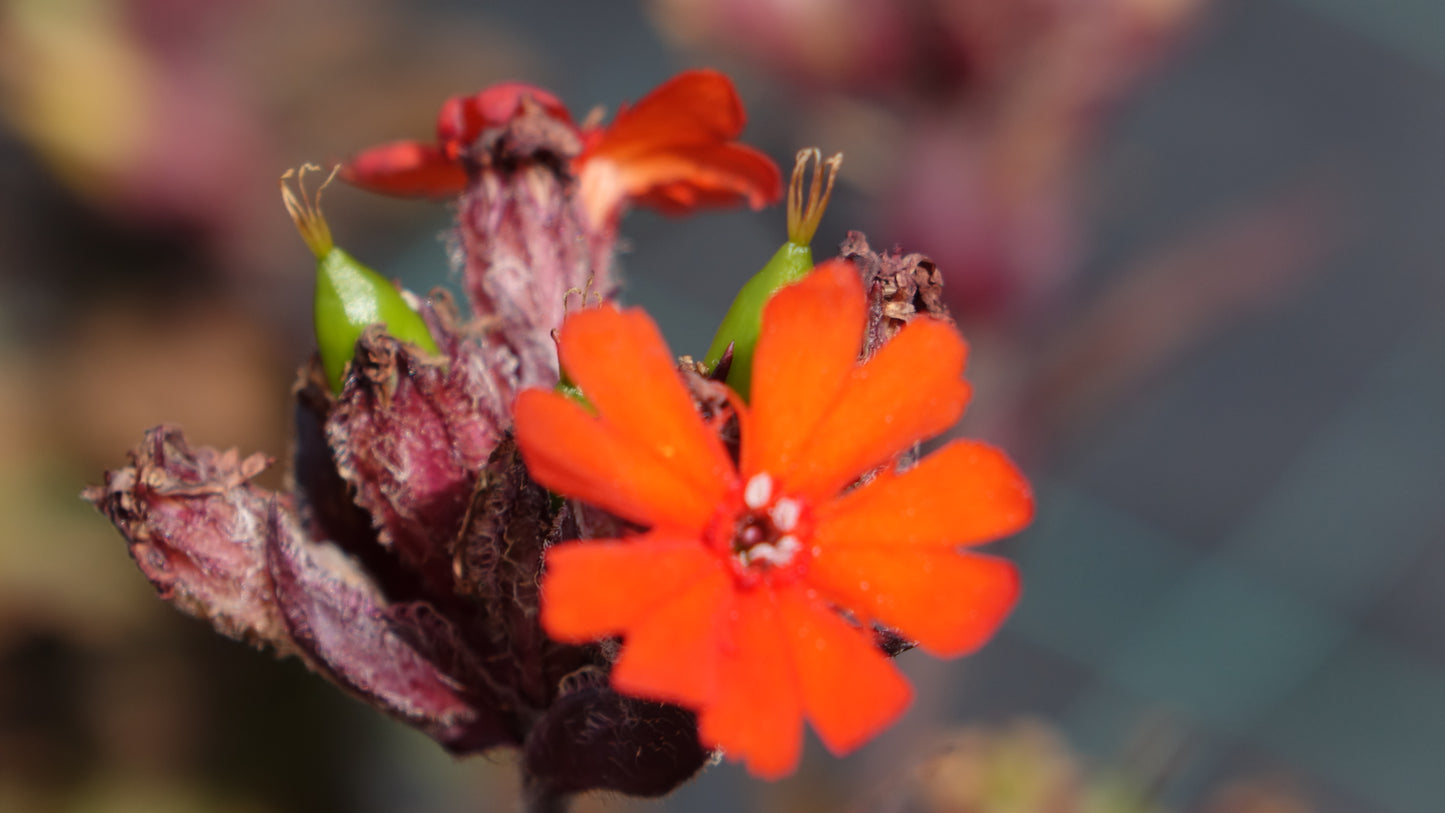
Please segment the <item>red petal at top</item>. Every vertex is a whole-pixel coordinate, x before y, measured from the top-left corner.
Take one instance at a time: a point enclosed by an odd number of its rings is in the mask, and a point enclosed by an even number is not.
[[[403,197],[450,198],[466,190],[468,179],[465,169],[436,146],[416,141],[396,141],[362,151],[343,164],[340,173],[342,178],[353,185],[379,193]]]
[[[700,206],[744,202],[756,209],[780,199],[782,191],[781,175],[776,165],[762,152],[734,142],[747,120],[741,102],[729,78],[713,70],[692,70],[679,74],[630,107],[622,107],[609,127],[588,134],[586,148],[573,165],[580,178],[582,200],[596,224],[615,219],[625,198],[655,206],[672,213],[684,213]]]
[[[967,403],[970,387],[961,379],[967,347],[953,326],[930,318],[919,318],[909,323],[867,362],[853,369],[837,400],[798,447],[789,467],[775,473],[789,490],[820,501],[832,496],[862,474],[884,463],[917,442],[941,433],[957,421]]]
[[[560,330],[558,341],[560,364],[596,409],[599,417],[638,448],[658,457],[673,472],[712,502],[718,503],[737,478],[731,461],[715,432],[709,430],[679,376],[673,358],[654,322],[640,309],[619,310],[608,304],[572,313]],[[700,531],[703,522],[692,527]]]
[[[762,470],[776,475],[790,467],[800,446],[810,438],[815,427],[834,405],[857,363],[865,329],[866,299],[857,270],[847,261],[834,260],[821,264],[803,280],[778,292],[766,305],[753,362],[750,419],[742,440],[740,468],[745,479]]]
[[[474,95],[450,97],[443,105],[437,119],[436,129],[438,141],[443,144],[452,143],[468,146],[487,129],[505,125],[521,111],[524,100],[531,100],[553,118],[571,124],[571,118],[566,106],[550,92],[523,82],[507,81],[494,84]]]
[[[950,547],[981,544],[1015,533],[1027,525],[1033,515],[1033,501],[1028,482],[1001,451],[980,443],[960,440],[949,443],[901,475],[887,473],[816,510],[815,544],[826,546],[905,546]]]
[[[746,124],[746,115],[741,101],[730,79],[718,71],[703,69],[683,71],[658,87],[631,107],[623,105],[592,147],[594,151],[625,159],[652,151],[661,143],[670,146],[714,144],[738,138]]]

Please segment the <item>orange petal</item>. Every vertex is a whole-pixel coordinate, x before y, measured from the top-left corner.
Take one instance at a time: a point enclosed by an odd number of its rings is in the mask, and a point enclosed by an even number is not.
[[[737,479],[731,460],[715,433],[708,429],[677,372],[675,362],[654,322],[640,308],[621,311],[609,304],[572,313],[561,328],[558,345],[561,364],[597,410],[599,417],[637,449],[649,452],[706,499],[716,504]]]
[[[1033,516],[1033,499],[1028,483],[1002,451],[974,441],[952,441],[901,475],[885,474],[818,509],[814,544],[822,546],[952,546],[981,544],[1020,531]]]
[[[760,589],[738,593],[719,655],[716,699],[699,711],[699,737],[707,746],[723,748],[729,758],[744,760],[751,774],[774,780],[791,772],[798,764],[802,743],[802,708],[799,688],[777,610],[769,591]]]
[[[924,650],[944,658],[965,654],[981,646],[1002,623],[1019,596],[1019,578],[1013,564],[1004,560],[934,548],[819,548],[809,566],[808,581],[828,599],[864,618],[874,619],[916,641]]]
[[[834,753],[841,756],[866,742],[901,715],[912,698],[911,688],[891,662],[874,645],[871,634],[848,623],[800,587],[779,594],[779,613],[789,638],[792,660],[798,676],[804,709],[824,744]]]
[[[624,199],[656,207],[669,214],[683,214],[703,206],[731,205],[745,201],[755,210],[778,200],[782,193],[781,175],[775,163],[762,152],[734,142],[746,122],[744,110],[730,79],[714,70],[684,71],[629,108],[623,107],[605,130],[588,132],[584,151],[573,165],[580,180],[580,197],[594,223],[607,223],[616,219]]]
[[[626,540],[596,540],[569,542],[553,546],[546,551],[541,622],[549,636],[567,643],[583,643],[625,632],[640,618],[720,570],[718,560],[693,539],[646,535]]]
[[[745,110],[732,82],[726,75],[714,70],[701,69],[684,71],[661,85],[630,107],[621,107],[593,149],[621,160],[665,146],[714,143],[736,139],[746,124]]]
[[[781,177],[776,165],[769,157],[753,148],[733,142],[701,145],[675,145],[626,159],[609,158],[616,166],[624,191],[635,202],[655,207],[668,214],[684,214],[704,206],[725,206],[745,202],[753,209],[759,209],[776,201],[781,196]]]
[[[634,696],[698,708],[708,703],[716,694],[719,642],[733,593],[732,577],[715,557],[711,557],[714,569],[651,609],[628,627],[621,653],[611,672],[613,686],[619,691]],[[653,571],[653,578],[660,581],[668,576]]]
[[[819,501],[832,496],[856,478],[919,441],[942,432],[958,420],[968,400],[969,386],[960,378],[966,357],[966,344],[953,327],[928,317],[911,321],[866,363],[854,369],[839,398],[794,457],[792,469],[776,472],[789,490]]]
[[[553,392],[534,389],[519,393],[514,406],[516,440],[532,478],[553,491],[583,500],[639,524],[691,533],[699,531],[711,517],[717,502],[714,494],[693,484],[664,459],[609,423],[592,415],[571,399]]]
[[[450,159],[436,146],[414,141],[398,141],[364,150],[343,165],[340,172],[341,178],[354,185],[374,192],[403,197],[449,198],[465,191],[468,183],[467,173],[460,164]]]
[[[836,260],[821,264],[803,280],[778,292],[766,305],[753,361],[752,400],[748,430],[742,437],[741,467],[746,477],[761,471],[776,473],[789,469],[799,448],[809,440],[815,427],[837,400],[856,364],[865,329],[866,301],[858,271],[848,262]]]

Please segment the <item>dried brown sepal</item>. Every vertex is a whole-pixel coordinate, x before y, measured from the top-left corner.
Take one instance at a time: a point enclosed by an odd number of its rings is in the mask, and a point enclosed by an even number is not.
[[[894,336],[906,324],[918,315],[925,315],[953,323],[943,298],[943,277],[936,265],[925,255],[917,253],[903,254],[898,248],[882,254],[870,250],[866,237],[861,232],[850,231],[840,248],[840,256],[853,262],[863,277],[869,305],[864,357],[869,357]]]
[[[868,358],[889,341],[911,320],[922,315],[954,323],[943,299],[943,277],[936,265],[927,256],[917,253],[903,254],[898,248],[882,254],[870,250],[865,234],[851,230],[840,248],[840,256],[852,262],[862,277],[868,297],[868,313],[862,358]],[[874,626],[875,646],[891,658],[916,647],[914,643],[889,628]],[[899,456],[897,464],[905,468],[917,458],[916,446]],[[866,482],[876,476],[877,470],[864,476],[859,482]]]

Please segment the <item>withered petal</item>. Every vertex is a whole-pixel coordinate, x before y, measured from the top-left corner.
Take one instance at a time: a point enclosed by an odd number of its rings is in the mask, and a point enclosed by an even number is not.
[[[374,706],[418,728],[445,745],[460,750],[480,750],[509,740],[497,721],[482,714],[463,697],[458,682],[425,658],[402,634],[377,589],[355,563],[332,544],[306,541],[292,519],[274,507],[265,520],[266,566],[275,587],[275,600],[292,639],[312,667]]]

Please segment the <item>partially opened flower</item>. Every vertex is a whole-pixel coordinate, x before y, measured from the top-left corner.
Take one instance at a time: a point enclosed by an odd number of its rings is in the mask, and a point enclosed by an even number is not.
[[[596,229],[614,225],[625,203],[634,202],[676,215],[704,207],[746,203],[756,209],[777,201],[781,195],[781,176],[775,164],[762,152],[737,142],[746,122],[745,110],[729,78],[713,70],[689,70],[668,81],[630,107],[622,106],[611,125],[577,129],[564,105],[549,92],[520,82],[499,83],[475,95],[450,98],[439,113],[434,144],[407,139],[367,149],[343,165],[343,177],[358,186],[397,196],[445,198],[461,194],[467,189],[470,152],[486,132],[502,128],[532,105],[580,138],[581,150],[569,158],[585,206]]]
[[[995,631],[1018,598],[1018,577],[1010,562],[961,550],[1018,531],[1033,515],[1029,485],[1001,452],[973,441],[954,441],[904,472],[889,466],[905,449],[952,426],[968,401],[964,342],[951,325],[921,316],[861,364],[867,302],[857,273],[850,264],[835,260],[777,294],[766,307],[754,359],[751,405],[733,399],[741,435],[737,461],[696,409],[654,324],[642,312],[605,305],[569,316],[558,337],[561,362],[592,408],[550,391],[525,390],[515,402],[516,437],[533,479],[557,492],[592,503],[647,529],[627,539],[566,542],[546,551],[542,625],[557,641],[582,642],[620,635],[625,641],[610,676],[618,691],[696,709],[702,742],[745,761],[753,773],[773,778],[791,771],[799,759],[804,718],[835,753],[858,747],[902,713],[911,696],[907,683],[874,643],[873,624],[894,628],[936,656],[957,656],[977,648]]]
[[[341,176],[355,185],[387,194],[459,199],[454,257],[474,315],[486,322],[488,336],[518,358],[516,380],[525,387],[555,384],[558,374],[553,334],[566,314],[565,302],[578,291],[606,300],[615,294],[614,249],[621,212],[633,202],[680,214],[704,207],[748,203],[757,209],[781,197],[780,172],[764,153],[736,142],[746,118],[740,101],[728,77],[714,71],[696,70],[682,73],[619,114],[611,125],[579,128],[556,96],[530,85],[510,81],[446,101],[436,123],[436,142],[398,141],[366,149],[341,166]]]
[[[621,107],[610,125],[584,131],[584,150],[572,164],[581,184],[581,198],[595,224],[616,219],[624,201],[632,201],[669,214],[684,214],[705,206],[729,206],[745,202],[755,210],[779,200],[782,191],[781,176],[775,163],[759,150],[737,142],[747,120],[744,109],[730,78],[714,70],[689,70],[661,85],[631,107]]]

